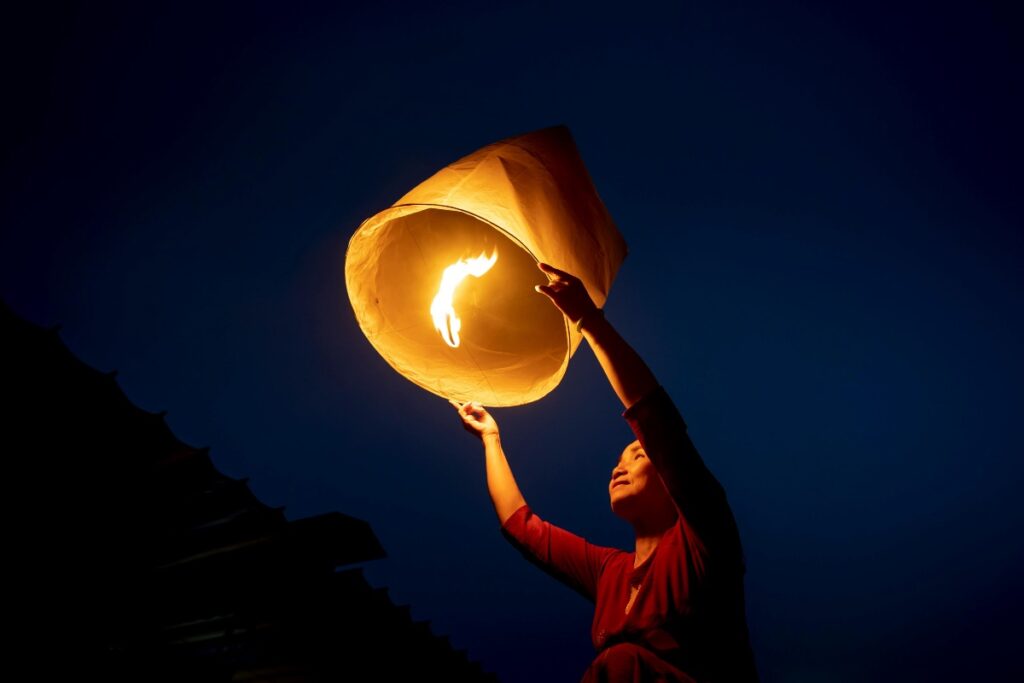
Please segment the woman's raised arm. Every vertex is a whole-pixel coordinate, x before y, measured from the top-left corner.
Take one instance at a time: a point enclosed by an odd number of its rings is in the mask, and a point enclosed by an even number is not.
[[[519,489],[501,445],[499,429],[495,420],[479,403],[469,402],[462,404],[450,399],[450,404],[458,410],[465,429],[479,438],[483,444],[485,450],[486,474],[488,489],[495,511],[502,525],[521,507],[526,503]]]
[[[658,386],[658,382],[646,364],[604,317],[602,311],[598,309],[579,278],[541,262],[538,267],[550,277],[548,285],[538,285],[537,291],[546,294],[573,324],[581,324],[581,330],[594,352],[612,387],[625,408],[629,408]]]

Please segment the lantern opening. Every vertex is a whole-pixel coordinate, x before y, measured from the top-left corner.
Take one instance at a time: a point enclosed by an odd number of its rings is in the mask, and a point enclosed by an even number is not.
[[[441,396],[462,401],[475,400],[491,406],[514,405],[507,395],[543,395],[558,383],[570,358],[568,326],[558,309],[533,288],[548,281],[536,265],[537,260],[516,240],[489,222],[462,211],[432,206],[399,206],[378,214],[350,245],[347,261],[351,293],[368,304],[361,308],[360,324],[386,361],[411,381]],[[464,277],[452,293],[451,305],[462,327],[454,326],[458,347],[443,342],[431,311],[445,270],[453,264],[480,255],[496,257],[484,277]]]

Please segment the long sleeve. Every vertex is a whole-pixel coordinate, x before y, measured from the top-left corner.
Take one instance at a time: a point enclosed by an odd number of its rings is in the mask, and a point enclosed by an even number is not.
[[[738,533],[722,487],[707,468],[689,437],[685,421],[663,387],[658,386],[626,410],[623,414],[663,481],[681,514],[686,525],[707,551],[713,548],[738,550]]]
[[[528,505],[523,505],[502,525],[502,533],[525,557],[551,575],[575,590],[592,602],[596,601],[598,580],[606,563],[615,554],[623,551],[592,544],[580,537],[543,520],[532,512]]]

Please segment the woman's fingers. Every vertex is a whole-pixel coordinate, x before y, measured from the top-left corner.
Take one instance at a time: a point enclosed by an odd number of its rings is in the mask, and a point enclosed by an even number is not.
[[[461,415],[465,417],[475,418],[483,414],[483,406],[477,402],[468,401],[464,403],[460,403],[453,399],[448,399],[449,404],[456,408]]]
[[[538,262],[538,267],[544,272],[555,276],[562,279],[570,280],[573,276],[548,264],[542,262]]]
[[[543,271],[547,273],[555,275],[560,277],[564,277],[568,275],[568,274],[561,270],[549,264],[542,262],[538,262],[538,267]]]
[[[449,403],[458,411],[460,417],[465,421],[472,419],[472,415],[466,410],[471,407],[469,403],[461,404],[453,399],[449,399]]]

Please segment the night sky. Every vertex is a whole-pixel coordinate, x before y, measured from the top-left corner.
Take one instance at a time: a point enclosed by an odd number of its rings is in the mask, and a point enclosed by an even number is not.
[[[507,683],[578,680],[591,659],[590,604],[525,561],[502,537],[486,491],[481,449],[446,402],[403,379],[380,358],[358,328],[342,282],[345,247],[358,225],[446,164],[495,140],[556,124],[568,124],[600,194],[631,249],[605,307],[609,318],[648,363],[680,407],[699,450],[728,493],[746,551],[748,622],[763,681],[1021,680],[1024,597],[1024,306],[1022,22],[1008,3],[822,6],[817,3],[651,3],[464,2],[195,6],[155,3],[35,5],[3,19],[4,133],[0,191],[0,295],[19,315],[44,326],[59,324],[69,349],[98,370],[115,370],[128,397],[145,410],[168,410],[168,424],[185,443],[210,447],[215,465],[294,518],[338,510],[370,521],[389,557],[366,566],[366,577]],[[632,435],[591,351],[583,344],[558,389],[537,403],[494,411],[519,485],[537,513],[598,543],[631,548],[631,529],[609,511],[606,487],[611,467]]]

